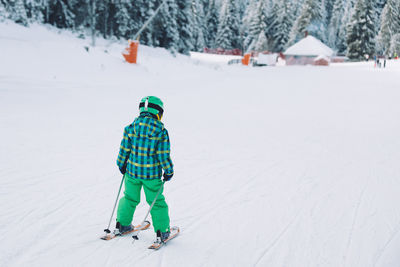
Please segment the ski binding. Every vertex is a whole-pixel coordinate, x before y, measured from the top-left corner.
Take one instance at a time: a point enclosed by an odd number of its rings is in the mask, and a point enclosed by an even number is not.
[[[119,233],[119,229],[115,229],[113,233],[108,233],[105,235],[100,237],[100,239],[105,240],[107,241],[115,238],[120,236],[124,236],[129,234],[148,229],[150,227],[150,223],[149,221],[145,221],[142,227],[142,225],[133,226],[135,227],[130,231],[124,232],[123,234]]]

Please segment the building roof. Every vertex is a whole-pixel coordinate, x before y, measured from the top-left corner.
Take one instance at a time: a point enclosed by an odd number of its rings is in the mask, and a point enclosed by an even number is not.
[[[322,56],[320,55],[331,57],[334,53],[334,51],[326,45],[316,38],[310,35],[308,35],[308,36],[298,42],[292,46],[287,49],[284,53],[286,55],[308,56]]]

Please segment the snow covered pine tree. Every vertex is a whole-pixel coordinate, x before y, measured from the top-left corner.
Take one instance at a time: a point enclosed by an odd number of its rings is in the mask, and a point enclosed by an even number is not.
[[[347,41],[348,47],[348,58],[353,59],[362,60],[365,56],[372,57],[375,52],[375,39],[374,10],[372,4],[370,0],[359,0],[356,4],[354,12],[352,17],[348,25]]]

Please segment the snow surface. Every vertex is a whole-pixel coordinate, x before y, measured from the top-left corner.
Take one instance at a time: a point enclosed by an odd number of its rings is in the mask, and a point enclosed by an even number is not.
[[[164,50],[140,46],[137,66],[124,63],[120,52],[126,44],[99,40],[97,47],[86,52],[84,48],[89,41],[75,38],[71,33],[35,25],[26,28],[10,23],[1,23],[0,28],[0,228],[0,266],[349,266],[400,266],[400,127],[399,123],[400,111],[400,62],[389,61],[386,69],[374,69],[372,63],[333,64],[329,67],[274,67],[256,68],[203,62],[183,56],[174,57]],[[165,125],[169,129],[176,174],[165,190],[172,223],[181,227],[181,235],[159,251],[150,251],[146,248],[156,237],[151,230],[143,232],[134,246],[129,236],[106,242],[98,238],[107,226],[121,178],[115,163],[124,126],[130,123],[137,114],[138,102],[144,95],[158,95],[165,101]],[[139,223],[147,212],[148,204],[140,203],[133,222]]]
[[[305,38],[304,38],[298,42],[287,49],[284,53],[286,55],[312,56],[318,56],[322,55],[330,57],[334,54],[334,51],[326,45],[316,38],[310,35],[309,35]]]
[[[190,55],[192,59],[196,62],[200,62],[203,64],[216,64],[214,63],[221,64],[228,64],[229,61],[235,59],[240,59],[244,58],[242,56],[228,55],[223,55],[209,54],[197,52],[190,52]]]

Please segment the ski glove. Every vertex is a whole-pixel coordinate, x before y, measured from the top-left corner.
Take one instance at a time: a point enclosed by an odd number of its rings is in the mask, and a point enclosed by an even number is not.
[[[123,167],[119,167],[119,169],[121,173],[121,174],[125,175],[126,171],[127,164],[126,166],[126,163]]]
[[[166,174],[164,171],[163,177],[164,177],[163,181],[166,182],[166,181],[170,181],[173,176],[173,173],[169,174]]]

